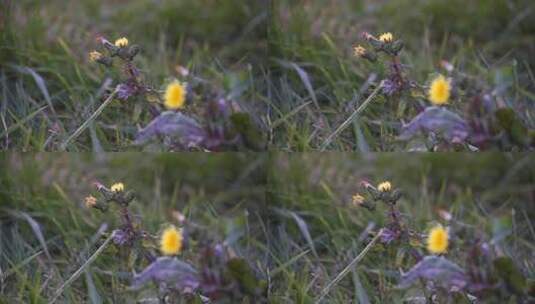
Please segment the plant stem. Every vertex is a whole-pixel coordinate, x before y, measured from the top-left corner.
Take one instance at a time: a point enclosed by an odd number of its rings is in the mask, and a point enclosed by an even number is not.
[[[65,151],[67,147],[71,141],[79,136],[89,125],[92,122],[103,112],[104,108],[108,106],[111,102],[117,93],[118,91],[118,86],[108,97],[94,113],[75,131],[60,145],[60,151]]]
[[[335,285],[341,280],[355,267],[358,262],[362,260],[367,253],[377,241],[381,235],[383,230],[381,229],[377,234],[359,254],[359,255],[354,258],[321,292],[319,297],[315,300],[314,304],[319,304],[332,288]]]
[[[336,137],[356,119],[359,115],[368,105],[379,92],[383,86],[384,82],[381,82],[370,95],[343,123],[331,134],[327,137],[320,147],[320,151],[324,151],[331,142]]]
[[[76,272],[72,274],[70,278],[61,285],[55,293],[54,297],[52,299],[48,304],[52,304],[56,302],[63,292],[72,282],[78,278],[81,274],[98,256],[107,246],[112,239],[113,237],[113,232],[105,241],[93,254]]]

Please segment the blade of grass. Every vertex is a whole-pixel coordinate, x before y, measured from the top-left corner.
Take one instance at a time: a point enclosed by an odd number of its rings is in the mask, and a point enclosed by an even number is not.
[[[56,119],[57,115],[52,103],[50,95],[46,86],[45,80],[33,69],[29,67],[20,66],[14,65],[10,65],[19,72],[24,74],[28,74],[31,75],[39,89],[42,93],[44,97],[45,100],[50,108],[51,111],[55,117]]]
[[[296,213],[292,211],[288,210],[280,209],[276,209],[276,211],[287,217],[289,217],[293,218],[302,234],[305,239],[309,245],[310,248],[313,254],[318,259],[318,255],[313,242],[307,223]]]
[[[37,239],[43,248],[44,252],[50,262],[51,260],[51,256],[46,245],[46,242],[42,231],[40,226],[38,222],[25,212],[15,211],[11,210],[7,210],[7,214],[8,213],[17,218],[23,219],[29,224]]]
[[[5,130],[0,134],[0,137],[3,137],[8,135],[8,134],[21,127],[27,122],[32,119],[48,107],[48,105],[47,105],[38,109],[32,113],[27,116],[23,119],[17,123],[11,126]]]
[[[383,86],[383,82],[382,81],[368,97],[349,117],[332,133],[327,137],[320,147],[320,151],[324,151],[331,142],[344,130],[354,121],[369,104],[378,93]]]
[[[283,60],[275,59],[280,65],[286,68],[290,68],[295,70],[298,74],[313,102],[317,109],[320,110],[319,103],[318,103],[316,95],[309,77],[307,72],[296,64],[296,63]]]
[[[58,289],[49,304],[52,304],[56,302],[59,298],[65,289],[79,277],[85,270],[100,254],[107,246],[109,244],[113,237],[113,232],[105,241],[93,254],[76,272],[72,274],[70,278],[65,281]]]
[[[86,121],[63,142],[60,146],[60,151],[65,151],[67,147],[71,141],[79,136],[89,125],[91,123],[100,115],[103,111],[113,100],[118,91],[118,88],[116,88],[101,105]]]
[[[358,262],[362,260],[367,253],[373,246],[377,241],[381,235],[383,230],[381,229],[377,234],[359,254],[324,288],[321,292],[319,297],[315,301],[316,304],[320,304],[323,299],[336,284],[340,281],[355,267]]]
[[[286,262],[278,267],[274,269],[270,272],[270,276],[273,277],[274,277],[280,272],[294,263],[302,257],[309,253],[311,251],[308,249],[306,250],[305,250],[295,256],[291,258]]]

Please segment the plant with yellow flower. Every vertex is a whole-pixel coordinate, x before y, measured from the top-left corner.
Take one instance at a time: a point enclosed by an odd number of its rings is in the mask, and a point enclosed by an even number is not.
[[[403,67],[400,62],[399,58],[399,54],[403,47],[403,41],[399,39],[395,39],[392,33],[388,32],[381,34],[378,38],[366,32],[362,34],[364,38],[373,49],[374,50],[369,51],[359,45],[354,50],[354,54],[359,57],[364,58],[372,62],[376,61],[380,53],[384,53],[388,57],[389,61],[390,72],[386,79],[382,80],[382,90],[385,95],[393,95],[400,92],[405,89],[411,87],[410,81],[406,79],[403,71]]]

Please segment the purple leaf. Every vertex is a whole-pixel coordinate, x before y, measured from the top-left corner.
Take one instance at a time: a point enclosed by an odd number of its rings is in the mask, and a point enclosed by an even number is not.
[[[381,242],[385,244],[388,244],[393,241],[397,239],[398,239],[400,234],[399,231],[395,231],[388,228],[384,228],[382,233],[381,236]]]
[[[179,112],[167,111],[162,113],[151,122],[136,135],[135,144],[140,145],[144,144],[155,137],[162,136],[166,137],[167,140],[176,141],[181,145],[188,148],[199,146],[206,137],[206,133],[202,127],[194,119],[184,115]]]
[[[118,229],[113,231],[113,241],[116,245],[123,246],[128,243],[131,242],[131,237],[128,233],[121,229]]]
[[[119,84],[117,88],[117,98],[123,100],[127,100],[127,99],[135,94],[137,90],[135,87],[128,83],[122,83],[124,84]]]
[[[164,283],[168,287],[175,289],[181,292],[192,292],[200,286],[198,271],[189,264],[174,257],[160,257],[148,266],[139,274],[134,276],[131,288],[137,289],[143,286],[149,282],[154,281],[160,284]]]
[[[406,273],[402,275],[399,285],[400,288],[406,288],[419,281],[419,279],[430,280],[436,283],[440,286],[449,290],[456,289],[464,289],[468,284],[468,278],[463,269],[456,264],[443,257],[433,256],[426,256],[411,269]]]
[[[470,128],[466,121],[456,114],[442,107],[436,107],[432,106],[427,108],[419,114],[409,123],[403,127],[398,139],[403,140],[407,140],[413,137],[422,131],[425,132],[433,132],[442,135],[444,139],[451,143],[455,143],[464,142],[470,134]]]

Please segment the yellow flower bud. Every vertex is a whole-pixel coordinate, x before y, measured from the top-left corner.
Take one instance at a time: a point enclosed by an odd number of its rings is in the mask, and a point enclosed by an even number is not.
[[[116,47],[124,47],[128,46],[129,42],[127,38],[123,37],[118,39],[114,43]]]

